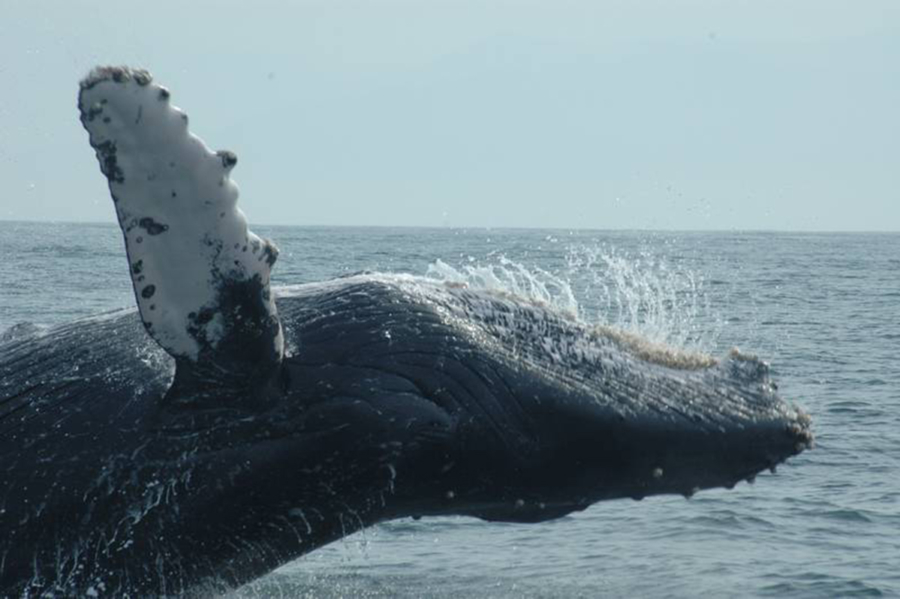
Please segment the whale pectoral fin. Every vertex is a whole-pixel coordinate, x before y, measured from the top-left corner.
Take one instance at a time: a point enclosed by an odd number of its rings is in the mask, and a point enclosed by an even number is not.
[[[274,374],[283,356],[283,337],[269,283],[270,273],[278,253],[274,245],[249,231],[245,217],[237,207],[238,190],[228,175],[238,159],[230,152],[212,152],[188,130],[186,115],[171,104],[169,91],[153,82],[148,72],[121,67],[104,67],[93,70],[81,83],[78,109],[108,184],[125,241],[130,273],[141,318],[149,335],[177,360],[177,373],[172,395],[187,397],[181,390],[243,393]]]

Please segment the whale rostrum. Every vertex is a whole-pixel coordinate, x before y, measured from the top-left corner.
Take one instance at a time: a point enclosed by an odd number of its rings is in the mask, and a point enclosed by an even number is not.
[[[376,523],[403,517],[466,515],[494,521],[537,522],[557,518],[604,500],[668,494],[692,495],[698,490],[736,485],[812,446],[811,420],[802,410],[780,399],[765,362],[737,351],[717,360],[657,348],[635,336],[592,325],[525,298],[402,274],[374,273],[272,290],[269,278],[278,250],[248,230],[230,174],[238,159],[230,151],[212,152],[188,130],[186,117],[145,70],[102,66],[81,82],[78,109],[112,196],[124,240],[137,306],[45,330],[22,328],[0,342],[0,595],[207,595],[237,587],[329,542]]]

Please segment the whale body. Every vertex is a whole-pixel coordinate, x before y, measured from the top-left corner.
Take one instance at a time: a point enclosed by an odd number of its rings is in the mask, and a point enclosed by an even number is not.
[[[80,112],[115,200],[139,310],[120,310],[47,330],[24,330],[0,343],[0,595],[209,595],[242,585],[311,550],[372,524],[398,518],[458,514],[494,521],[537,522],[557,518],[604,500],[676,493],[688,496],[701,489],[734,486],[812,446],[809,416],[780,398],[764,361],[736,351],[721,360],[663,350],[520,297],[405,275],[369,274],[273,290],[268,277],[278,250],[248,231],[227,175],[236,160],[230,153],[213,153],[189,133],[165,91],[145,72],[120,67],[96,69],[81,85]]]

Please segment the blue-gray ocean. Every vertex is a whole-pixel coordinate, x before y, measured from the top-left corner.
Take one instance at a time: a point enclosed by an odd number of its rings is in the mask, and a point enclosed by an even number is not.
[[[630,329],[660,340],[721,355],[734,346],[768,359],[782,395],[802,405],[813,416],[817,446],[750,485],[698,493],[693,499],[665,497],[600,503],[583,512],[542,524],[498,524],[463,518],[401,520],[372,528],[313,553],[234,593],[238,596],[378,597],[817,596],[900,596],[900,234],[679,233],[530,230],[256,227],[255,231],[273,239],[282,251],[273,276],[276,286],[315,281],[360,271],[392,271],[455,279],[534,296],[578,312],[582,318]],[[46,327],[134,303],[120,233],[114,224],[0,223],[0,332],[22,321]]]

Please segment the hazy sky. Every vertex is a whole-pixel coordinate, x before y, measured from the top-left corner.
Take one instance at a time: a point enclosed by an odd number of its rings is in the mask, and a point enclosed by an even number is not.
[[[232,176],[241,187],[240,203],[252,223],[597,228],[834,230],[900,230],[900,1],[802,0],[611,2],[599,0],[407,0],[259,2],[167,0],[113,2],[0,0],[0,219],[114,221],[114,210],[75,108],[78,80],[96,63],[143,66],[172,91],[173,101],[190,115],[192,129],[214,149],[231,149],[240,157]]]

